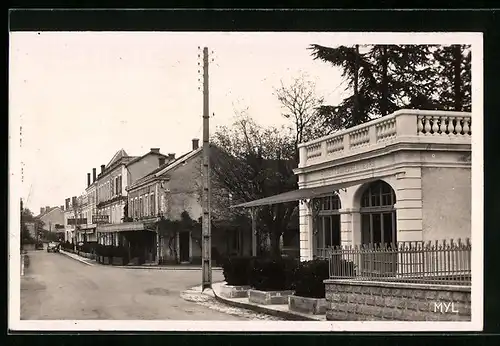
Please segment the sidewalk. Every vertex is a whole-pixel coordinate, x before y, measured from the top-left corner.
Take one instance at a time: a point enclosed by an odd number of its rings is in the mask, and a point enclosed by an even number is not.
[[[117,266],[109,265],[105,265],[101,264],[94,260],[89,259],[60,249],[60,253],[79,261],[90,266],[98,265],[103,266],[116,268],[129,269],[135,269],[158,270],[201,270],[201,266],[193,265],[176,265],[178,266],[170,265],[157,265],[151,264],[137,265]],[[223,269],[219,267],[212,267],[212,270],[216,270],[220,271]]]
[[[315,315],[302,313],[288,310],[288,304],[272,305],[262,305],[249,302],[248,298],[227,298],[220,296],[221,287],[225,282],[212,283],[212,290],[206,290],[202,293],[214,298],[220,302],[233,307],[241,308],[273,316],[287,320],[304,321],[326,321],[326,315]],[[190,291],[194,291],[201,292],[201,286],[197,286],[190,289]]]
[[[65,250],[60,249],[60,253],[69,257],[73,259],[81,262],[87,265],[92,266],[97,264],[98,263],[94,260],[88,259],[69,252],[63,251]]]

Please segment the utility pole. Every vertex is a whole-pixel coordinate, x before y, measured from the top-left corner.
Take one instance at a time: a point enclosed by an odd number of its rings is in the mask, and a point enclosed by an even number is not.
[[[210,171],[209,166],[209,84],[208,67],[209,63],[208,52],[208,48],[204,46],[203,53],[203,156],[202,179],[203,192],[202,193],[202,208],[203,212],[202,219],[202,255],[203,259],[202,266],[202,292],[207,288],[212,288],[211,248],[211,231],[210,198],[210,179],[209,175]]]

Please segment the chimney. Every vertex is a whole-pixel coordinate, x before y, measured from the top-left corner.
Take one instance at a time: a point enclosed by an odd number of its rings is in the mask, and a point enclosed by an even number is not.
[[[40,214],[43,214],[45,212],[45,208],[43,207],[41,207],[40,210]]]
[[[90,186],[91,182],[91,174],[89,173],[87,173],[87,186]]]
[[[65,210],[68,210],[70,205],[70,198],[66,198],[65,201]]]
[[[192,150],[195,150],[199,148],[199,139],[192,139]]]
[[[104,172],[105,166],[103,163],[100,167],[101,167],[101,172],[100,173],[102,174]]]
[[[50,206],[46,206],[45,209],[46,213],[48,210],[49,212]]]
[[[75,207],[77,203],[77,198],[78,197],[74,196],[72,198],[72,207]]]
[[[160,157],[158,158],[159,164],[159,166],[161,166],[165,164],[165,157]]]
[[[171,161],[175,160],[175,153],[169,153],[168,156],[169,161]]]
[[[160,148],[152,148],[151,147],[150,152],[155,153],[160,153]]]
[[[64,205],[61,205],[60,208],[62,210],[64,210]]]
[[[94,168],[92,169],[93,173],[93,182],[97,181],[96,180],[96,168]]]

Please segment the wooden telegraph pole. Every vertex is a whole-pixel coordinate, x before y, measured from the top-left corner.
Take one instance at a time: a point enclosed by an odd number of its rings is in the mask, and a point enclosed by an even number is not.
[[[209,151],[209,84],[208,67],[209,63],[208,52],[208,48],[204,46],[203,53],[203,155],[202,178],[202,184],[203,188],[202,197],[202,208],[203,212],[202,219],[202,255],[203,259],[202,266],[202,292],[207,288],[212,288],[211,248],[211,232],[210,197],[210,186]]]

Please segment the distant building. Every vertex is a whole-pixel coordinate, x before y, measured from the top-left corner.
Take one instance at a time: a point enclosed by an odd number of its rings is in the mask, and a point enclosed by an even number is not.
[[[97,236],[95,218],[97,214],[96,202],[97,200],[97,179],[96,168],[93,168],[92,173],[92,181],[91,178],[91,174],[87,172],[87,187],[83,196],[82,202],[82,213],[86,219],[86,223],[81,225],[77,237],[78,242],[97,242]]]
[[[70,198],[67,198],[65,202],[64,219],[65,236],[64,239],[72,243],[78,241],[77,237],[75,233],[76,229],[76,225],[82,226],[88,223],[82,209],[84,198],[83,194],[79,196],[74,196]]]
[[[61,228],[64,224],[64,211],[62,210],[62,206],[51,207],[47,207],[49,206],[40,208],[40,214],[34,218],[43,222],[43,229],[50,232],[56,232],[56,230]]]

